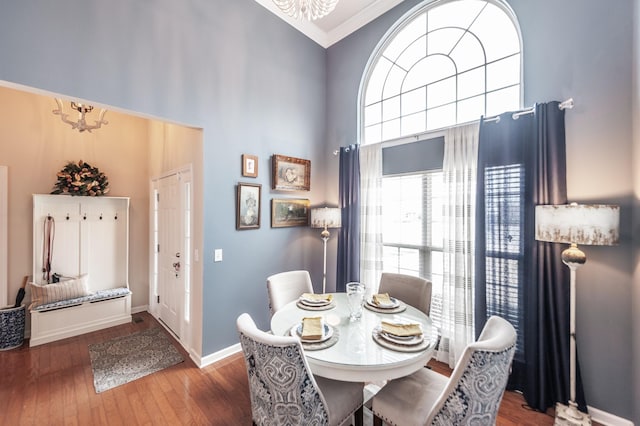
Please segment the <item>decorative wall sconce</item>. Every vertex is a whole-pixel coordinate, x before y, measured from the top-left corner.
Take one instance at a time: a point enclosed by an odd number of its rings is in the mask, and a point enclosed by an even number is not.
[[[98,118],[93,125],[87,124],[85,117],[87,113],[91,113],[94,107],[90,105],[79,103],[72,101],[70,104],[72,109],[78,112],[78,121],[73,121],[69,119],[69,115],[65,113],[62,100],[58,98],[54,98],[58,106],[58,109],[51,111],[56,115],[60,115],[63,122],[71,125],[72,129],[76,129],[80,132],[89,131],[100,128],[103,124],[107,126],[108,121],[104,120],[104,116],[106,113],[106,109],[101,109]]]

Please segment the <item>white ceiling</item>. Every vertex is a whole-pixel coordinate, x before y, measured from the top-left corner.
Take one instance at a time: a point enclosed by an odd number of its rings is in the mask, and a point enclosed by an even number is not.
[[[310,38],[320,45],[326,48],[337,42],[402,2],[404,0],[340,0],[333,11],[328,15],[315,21],[308,21],[304,19],[292,19],[284,13],[270,0],[254,0]]]

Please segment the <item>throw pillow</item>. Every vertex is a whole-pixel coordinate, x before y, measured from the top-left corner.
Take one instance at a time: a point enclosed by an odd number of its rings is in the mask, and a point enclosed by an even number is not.
[[[31,291],[31,302],[30,309],[34,308],[38,306],[63,300],[86,296],[91,294],[88,289],[88,275],[85,274],[78,277],[52,284],[47,284],[41,285],[33,282],[29,283]]]

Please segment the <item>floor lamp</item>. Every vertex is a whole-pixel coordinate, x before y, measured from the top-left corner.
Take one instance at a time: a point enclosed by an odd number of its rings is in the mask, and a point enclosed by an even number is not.
[[[322,293],[326,293],[326,268],[327,242],[330,237],[330,233],[327,228],[341,228],[341,212],[340,208],[335,208],[323,207],[321,208],[315,208],[311,210],[311,224],[312,228],[323,228],[321,235],[324,246],[323,269],[323,276]]]
[[[619,235],[619,207],[610,205],[580,205],[574,203],[566,205],[544,205],[536,206],[535,215],[536,240],[542,241],[571,244],[562,253],[562,260],[570,269],[570,398],[568,405],[557,403],[555,411],[556,412],[555,425],[591,425],[591,419],[589,414],[579,411],[576,401],[576,346],[575,323],[575,286],[577,269],[586,262],[586,255],[578,248],[576,244],[597,245],[612,245],[618,243]]]

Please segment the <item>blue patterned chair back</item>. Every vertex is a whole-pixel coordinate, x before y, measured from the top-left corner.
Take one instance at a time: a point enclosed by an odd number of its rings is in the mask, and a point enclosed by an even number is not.
[[[258,329],[249,314],[243,314],[236,320],[248,375],[253,422],[258,425],[327,425],[329,421],[326,403],[307,365],[300,342],[295,337],[275,336]]]
[[[427,424],[448,426],[455,425],[494,425],[510,372],[511,365],[515,351],[516,333],[512,325],[501,317],[493,316],[487,322],[477,342],[468,345],[450,377],[447,387],[440,396],[427,420]]]

